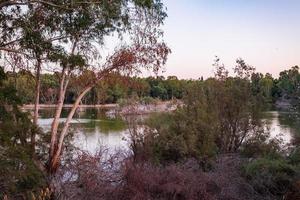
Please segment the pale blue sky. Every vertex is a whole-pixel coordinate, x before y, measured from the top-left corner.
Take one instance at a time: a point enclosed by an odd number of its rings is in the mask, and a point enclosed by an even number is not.
[[[167,8],[168,17],[163,28],[165,32],[165,39],[172,51],[166,66],[166,72],[162,75],[175,75],[181,78],[197,78],[201,76],[207,77],[213,75],[213,69],[212,64],[215,55],[219,56],[224,64],[230,67],[234,65],[235,59],[239,57],[244,58],[246,62],[256,67],[257,71],[264,73],[271,72],[275,77],[282,70],[294,65],[300,65],[300,0],[163,0]]]

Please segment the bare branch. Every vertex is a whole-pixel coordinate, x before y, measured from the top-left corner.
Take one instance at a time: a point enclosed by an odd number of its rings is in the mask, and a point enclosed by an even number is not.
[[[13,49],[2,47],[0,47],[0,51],[2,51],[14,53],[21,54],[31,58],[31,56],[19,50]]]

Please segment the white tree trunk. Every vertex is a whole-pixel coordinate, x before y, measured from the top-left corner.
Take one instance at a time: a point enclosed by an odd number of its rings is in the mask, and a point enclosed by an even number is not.
[[[41,65],[41,61],[38,57],[37,61],[36,70],[36,81],[35,96],[34,113],[33,123],[36,125],[37,125],[39,113],[39,105],[40,91],[40,87]],[[36,134],[34,131],[31,134],[31,144],[33,153],[35,152]]]
[[[50,152],[50,157],[52,157],[54,153],[56,147],[57,139],[57,135],[59,123],[60,116],[62,111],[64,101],[66,89],[68,84],[68,80],[66,81],[65,82],[66,77],[65,70],[64,68],[62,72],[62,77],[60,83],[60,87],[58,100],[54,118],[51,127],[51,133]]]
[[[77,98],[64,124],[64,126],[60,134],[59,139],[57,146],[53,151],[53,153],[49,158],[49,169],[48,169],[50,173],[55,173],[58,167],[60,162],[60,158],[62,151],[63,141],[68,131],[69,126],[72,119],[82,99],[85,95],[85,94],[91,90],[92,86],[89,86],[85,88]]]

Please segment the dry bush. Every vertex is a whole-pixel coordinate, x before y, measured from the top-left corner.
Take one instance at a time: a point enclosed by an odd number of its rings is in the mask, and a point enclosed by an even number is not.
[[[147,162],[137,162],[131,157],[126,157],[119,153],[112,155],[107,154],[105,149],[93,155],[83,152],[78,153],[77,158],[65,164],[59,171],[55,178],[56,199],[87,199],[91,200],[95,199],[112,200],[118,199],[121,200],[130,199],[135,200],[170,199],[174,200],[213,199],[213,197],[206,192],[206,185],[207,179],[203,172],[199,170],[188,170],[182,165],[156,166]]]
[[[56,177],[56,199],[95,200],[165,200],[212,200],[223,199],[250,200],[255,199],[257,200],[266,199],[266,196],[258,194],[253,188],[241,175],[240,168],[242,160],[235,155],[224,155],[217,159],[214,167],[211,171],[207,172],[202,171],[199,162],[193,158],[180,163],[163,165],[156,165],[148,161],[136,159],[131,155],[126,155],[119,153],[113,154],[108,154],[107,150],[101,150],[95,156],[81,151],[76,158],[66,162]]]
[[[135,163],[131,161],[127,161],[122,169],[123,179],[123,183],[118,196],[117,195],[116,199],[148,200],[165,199],[183,200],[187,199],[191,200],[195,199],[214,199],[211,195],[206,192],[206,187],[207,177],[201,171],[195,172],[196,171],[186,170],[183,166],[175,165],[176,164],[165,166],[166,167],[155,166],[150,163]]]
[[[99,200],[104,199],[111,199],[111,195],[117,188],[121,181],[121,175],[119,170],[121,163],[121,159],[123,156],[119,153],[113,154],[109,154],[107,149],[101,149],[93,155],[87,152],[82,152],[84,151],[77,152],[76,158],[74,159],[67,160],[64,164],[60,169],[57,174],[53,179],[57,199],[88,199],[92,200],[95,199]]]

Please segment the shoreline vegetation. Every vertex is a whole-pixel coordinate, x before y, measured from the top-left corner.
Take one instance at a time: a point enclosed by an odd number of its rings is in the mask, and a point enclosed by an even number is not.
[[[223,68],[219,68],[219,75],[205,80],[190,81],[181,89],[183,92],[179,99],[164,100],[159,97],[130,95],[126,98],[116,98],[115,103],[101,104],[84,104],[85,101],[78,103],[78,109],[100,108],[107,109],[106,114],[122,114],[128,128],[127,139],[129,147],[128,152],[118,152],[108,155],[109,149],[100,145],[99,151],[94,154],[73,148],[70,142],[73,136],[71,132],[64,142],[63,162],[49,183],[47,179],[50,175],[42,168],[47,165],[49,146],[49,137],[31,121],[35,104],[23,104],[21,92],[8,82],[5,74],[0,88],[5,96],[0,100],[4,106],[0,107],[4,115],[0,117],[0,145],[7,147],[1,154],[8,157],[2,161],[2,172],[14,178],[7,180],[0,175],[0,180],[6,184],[5,193],[11,197],[22,195],[47,196],[42,200],[59,199],[67,199],[76,193],[76,198],[94,200],[101,196],[103,200],[151,199],[174,199],[179,200],[196,199],[215,200],[224,199],[253,200],[280,199],[293,200],[299,196],[300,162],[299,136],[295,137],[288,148],[282,147],[282,141],[278,137],[270,138],[270,132],[264,128],[264,123],[261,119],[262,113],[273,107],[280,109],[290,109],[296,113],[300,110],[296,100],[299,96],[297,85],[300,84],[300,75],[297,67],[285,72],[299,81],[296,83],[282,75],[281,82],[271,78],[249,73],[249,66],[238,60],[238,75],[229,77]],[[35,132],[37,136],[36,153],[32,156],[31,144],[27,142],[31,132]],[[19,165],[9,162],[12,159],[27,167],[16,176],[15,172]],[[57,109],[57,104],[39,104],[38,109]],[[134,115],[151,114],[142,122]],[[66,173],[78,179],[61,179]],[[62,108],[72,109],[72,104],[63,104]],[[13,143],[16,137],[21,143]],[[24,109],[30,112],[19,112]],[[23,157],[19,157],[21,152]]]
[[[31,104],[23,105],[18,100],[17,90],[11,90],[9,85],[2,86],[3,94],[13,91],[12,95],[2,99],[4,105],[14,102],[11,107],[4,106],[2,124],[0,122],[0,132],[4,135],[13,131],[23,144],[9,145],[8,152],[2,155],[9,155],[8,159],[14,159],[32,168],[26,168],[24,173],[18,175],[22,178],[13,179],[9,181],[2,178],[9,186],[6,190],[11,197],[19,194],[38,197],[43,195],[45,200],[56,199],[67,199],[74,196],[74,190],[77,199],[97,200],[100,195],[104,200],[151,199],[174,199],[178,200],[197,199],[213,200],[226,199],[251,200],[282,199],[293,200],[299,196],[300,158],[298,143],[291,149],[286,150],[280,147],[281,141],[276,138],[270,138],[269,132],[264,129],[262,123],[259,119],[261,112],[267,110],[272,91],[269,87],[268,94],[247,77],[240,75],[235,77],[217,77],[189,84],[182,99],[176,99],[165,101],[153,98],[133,96],[127,99],[123,98],[112,104],[79,104],[77,109],[98,108],[108,109],[108,113],[117,113],[124,114],[124,120],[128,127],[128,134],[129,152],[117,152],[108,156],[106,147],[99,146],[99,152],[92,154],[79,150],[71,150],[72,146],[67,138],[64,144],[64,163],[58,169],[51,183],[47,182],[47,172],[37,167],[37,163],[46,163],[49,140],[43,132],[36,132],[41,137],[36,141],[39,151],[36,155],[41,159],[34,161],[26,139],[31,131],[41,131],[34,126],[30,117],[23,112],[19,112],[17,108],[33,111],[35,106]],[[292,93],[287,97],[278,98],[271,104],[279,109],[289,107],[294,101],[297,93]],[[133,115],[152,113],[142,125],[148,128],[140,129],[141,121]],[[0,170],[15,177],[14,164],[12,168],[6,167]],[[39,108],[49,109],[56,108],[56,104],[40,104]],[[79,179],[61,179],[66,173]],[[24,158],[18,158],[20,148],[24,149]],[[71,104],[63,104],[63,108],[72,108]],[[13,164],[3,160],[5,167]],[[18,192],[13,192],[16,186]]]

